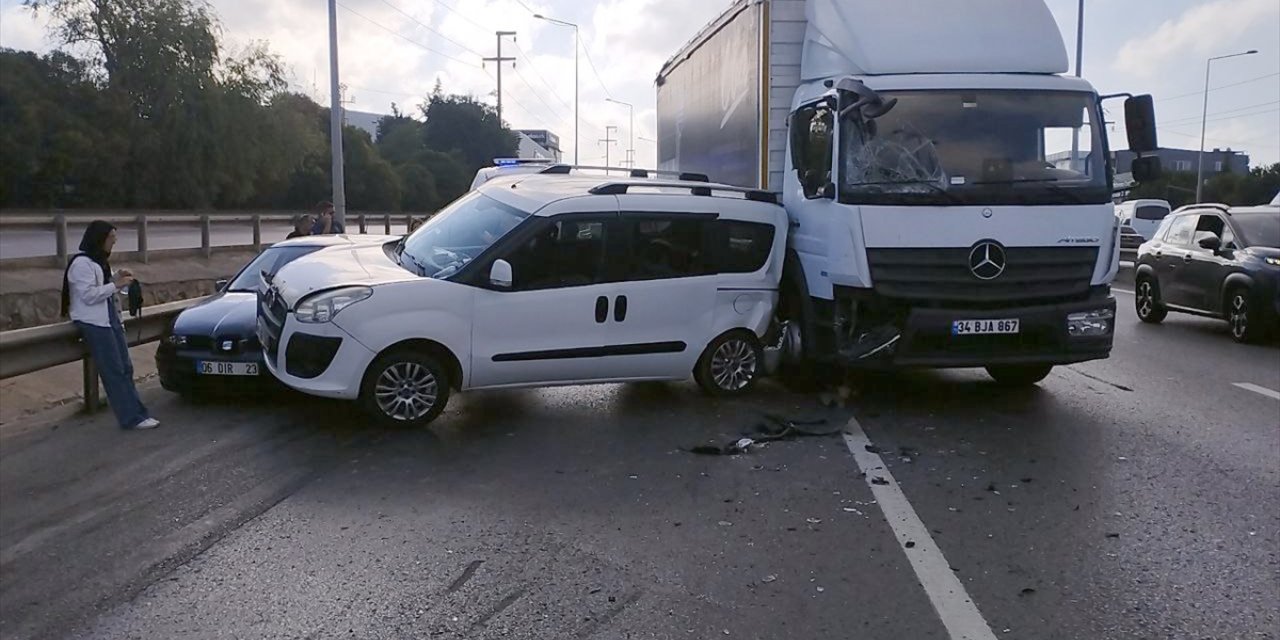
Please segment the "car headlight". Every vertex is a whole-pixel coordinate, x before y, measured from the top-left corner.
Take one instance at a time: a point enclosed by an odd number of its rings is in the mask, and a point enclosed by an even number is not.
[[[331,321],[339,312],[355,303],[369,298],[373,292],[371,288],[363,286],[351,286],[323,292],[311,296],[303,300],[297,307],[294,313],[297,320],[304,323],[325,323]]]
[[[166,339],[169,344],[174,346],[183,347],[188,345],[188,337],[184,335],[176,335],[170,334]]]
[[[1110,334],[1115,313],[1110,309],[1098,309],[1092,311],[1072,313],[1067,316],[1067,332],[1072,337],[1102,336]]]
[[[1274,266],[1280,266],[1280,258],[1270,257],[1265,257],[1264,259],[1267,264]]]

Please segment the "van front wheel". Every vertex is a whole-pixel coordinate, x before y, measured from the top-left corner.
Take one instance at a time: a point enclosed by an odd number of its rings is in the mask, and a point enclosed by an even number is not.
[[[401,349],[382,355],[373,362],[365,376],[360,399],[364,408],[380,426],[396,428],[417,428],[429,424],[443,411],[449,398],[450,386],[445,368],[429,354],[410,349]]]

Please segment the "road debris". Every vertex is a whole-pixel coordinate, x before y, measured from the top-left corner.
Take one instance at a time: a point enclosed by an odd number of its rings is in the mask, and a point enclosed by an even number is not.
[[[877,476],[872,478],[871,483],[874,485],[885,486],[890,485],[888,481],[882,477]]]
[[[827,419],[805,420],[788,419],[772,414],[763,414],[766,421],[756,425],[754,433],[746,434],[722,446],[700,445],[687,449],[688,452],[700,455],[739,455],[764,446],[771,442],[806,437],[819,437],[840,435],[842,428],[815,430],[805,428],[827,424]]]
[[[766,583],[771,583],[777,580],[777,576],[774,574],[770,574],[765,576],[761,579],[761,582]]]
[[[805,520],[810,524],[819,524],[823,521],[819,518],[810,517]]]

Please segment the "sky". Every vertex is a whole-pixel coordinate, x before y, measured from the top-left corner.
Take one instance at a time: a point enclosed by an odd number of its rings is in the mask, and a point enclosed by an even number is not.
[[[496,30],[515,31],[515,38],[503,38],[502,56],[517,58],[503,70],[503,116],[513,128],[549,129],[559,135],[566,160],[574,159],[574,29],[534,18],[535,13],[579,25],[582,48],[580,64],[580,159],[585,165],[604,162],[606,126],[611,126],[610,161],[616,166],[634,140],[637,166],[655,166],[655,77],[663,62],[733,0],[338,0],[340,70],[349,109],[389,114],[392,103],[413,114],[439,78],[447,93],[470,94],[494,104],[497,68],[481,58],[496,56]],[[1205,148],[1228,147],[1249,153],[1253,165],[1280,162],[1280,0],[1085,0],[1083,75],[1101,93],[1150,93],[1155,97],[1160,143],[1165,147],[1198,148],[1206,58],[1255,49],[1257,54],[1213,62]],[[328,105],[328,13],[324,0],[213,0],[209,3],[221,22],[225,46],[232,52],[254,41],[265,41],[285,62],[294,89]],[[54,47],[47,30],[47,13],[34,15],[17,0],[0,0],[0,46],[45,52]],[[1063,33],[1069,56],[1074,60],[1078,0],[1046,0]],[[1122,127],[1111,132],[1113,148],[1125,148]],[[1109,119],[1123,119],[1119,101],[1108,104]],[[634,128],[631,132],[628,108],[607,98],[633,104]]]

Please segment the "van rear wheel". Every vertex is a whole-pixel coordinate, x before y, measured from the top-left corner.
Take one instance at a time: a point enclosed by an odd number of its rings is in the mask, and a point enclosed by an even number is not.
[[[450,386],[446,370],[436,359],[427,353],[410,349],[401,349],[377,357],[366,374],[360,398],[365,410],[380,426],[394,428],[418,428],[429,424],[443,411],[449,398]]]
[[[715,396],[734,396],[749,392],[755,385],[763,370],[763,354],[758,342],[751,333],[743,331],[736,331],[720,336],[708,345],[695,368],[694,374],[695,380],[706,393]]]

